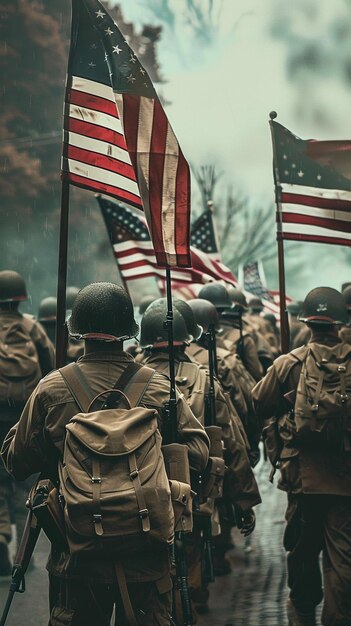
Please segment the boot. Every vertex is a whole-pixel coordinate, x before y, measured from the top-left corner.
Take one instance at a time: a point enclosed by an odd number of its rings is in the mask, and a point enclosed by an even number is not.
[[[290,598],[288,598],[287,605],[287,610],[288,622],[289,626],[317,626],[316,622],[315,613],[315,609],[311,612],[305,613],[298,611]]]

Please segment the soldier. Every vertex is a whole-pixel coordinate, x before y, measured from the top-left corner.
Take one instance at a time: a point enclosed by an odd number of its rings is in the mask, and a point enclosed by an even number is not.
[[[242,330],[241,325],[242,308],[238,307],[229,317],[228,313],[232,307],[232,303],[225,287],[220,283],[213,282],[203,287],[198,294],[199,298],[205,299],[213,303],[220,315],[220,324],[223,331],[218,342],[219,347],[228,348],[231,352],[239,354],[246,368],[257,382],[262,377],[263,371],[258,355],[254,340],[247,332]]]
[[[306,328],[304,324],[298,320],[298,315],[300,310],[303,303],[302,302],[292,301],[287,306],[289,326],[289,344],[290,350],[295,347],[300,347],[295,345],[295,340],[297,336],[301,330],[305,333]]]
[[[68,338],[67,349],[67,363],[75,362],[83,355],[84,351],[84,342],[81,340],[71,336]],[[79,292],[79,288],[75,286],[67,286],[66,293],[66,315],[69,316],[72,310],[74,302]]]
[[[50,588],[51,626],[72,623],[87,626],[109,626],[114,604],[117,597],[117,620],[123,624],[127,623],[119,598],[126,596],[122,588],[119,593],[116,583],[116,572],[123,567],[131,603],[140,624],[150,625],[155,623],[168,626],[171,622],[171,584],[168,545],[162,543],[158,548],[145,542],[145,548],[139,553],[131,551],[126,557],[116,560],[111,551],[91,554],[79,552],[71,556],[68,551],[59,551],[53,546],[48,565]],[[134,361],[123,349],[123,341],[137,335],[138,327],[134,320],[133,305],[127,293],[120,287],[112,283],[94,283],[82,289],[76,297],[68,324],[70,334],[84,340],[84,354],[76,364],[93,395],[113,388],[123,372],[129,370]],[[16,477],[25,478],[37,471],[48,477],[57,485],[57,466],[62,460],[66,424],[81,410],[59,371],[54,371],[37,386],[25,408],[19,421],[10,431],[3,445],[2,456],[9,471]],[[192,413],[182,395],[177,394],[177,417],[179,441],[187,446],[190,465],[199,472],[203,471],[208,461],[208,439],[204,430]],[[162,374],[151,371],[151,378],[143,388],[137,405],[157,411],[160,432],[164,427],[163,405],[169,398],[169,381]],[[132,376],[131,393],[135,383]],[[138,471],[132,477],[137,479]]]
[[[25,282],[21,275],[14,271],[5,270],[0,272],[0,444],[1,446],[6,434],[17,421],[30,394],[41,377],[53,369],[54,363],[54,349],[42,326],[30,316],[19,312],[19,304],[28,299]],[[25,504],[30,483],[14,481],[5,470],[1,461],[0,466],[0,576],[11,576],[12,567],[9,558],[8,545],[11,539],[11,520],[15,519],[17,540],[21,538],[26,518]]]
[[[248,304],[245,295],[237,288],[231,287],[228,291],[233,304],[234,311],[236,315],[241,312],[241,324],[244,332],[252,337],[256,346],[258,357],[264,372],[266,372],[267,368],[272,364],[273,360],[277,353],[279,347],[276,340],[272,335],[272,329],[270,325],[264,318],[257,314],[258,323],[255,316],[248,314]],[[260,311],[263,306],[260,300],[256,299],[260,302]],[[273,339],[273,348],[271,344]]]
[[[228,403],[217,381],[215,380],[216,423],[222,428],[222,438],[225,451],[225,459],[228,470],[224,482],[224,499],[229,503],[236,505],[240,527],[242,522],[242,533],[249,534],[254,528],[254,515],[252,507],[261,502],[255,479],[249,464],[245,443],[242,437],[240,421]],[[197,337],[202,330],[196,322],[190,306],[184,301],[176,300],[173,315],[174,350],[176,377],[176,382],[194,413],[201,423],[205,424],[206,396],[210,385],[209,374],[207,370],[189,359],[185,350],[193,336]],[[143,363],[167,374],[169,370],[168,335],[164,325],[167,311],[166,299],[158,299],[158,305],[147,308],[141,321],[140,345],[145,348]],[[199,547],[201,543],[199,518],[195,517],[192,539],[192,549],[189,566],[189,581],[193,590],[193,599],[202,606],[206,604],[208,595],[203,585],[201,589],[201,556]],[[221,563],[224,559],[224,553],[228,548],[227,544],[220,556]],[[227,570],[230,564],[226,561]]]
[[[56,327],[57,311],[57,298],[51,296],[43,299],[40,303],[38,311],[38,320],[44,328],[51,342],[55,344]]]
[[[290,592],[287,609],[290,626],[316,626],[315,611],[323,596],[319,557],[323,551],[324,605],[321,622],[326,626],[351,624],[351,430],[350,374],[351,348],[339,340],[337,327],[348,322],[347,311],[342,295],[334,289],[322,287],[312,290],[306,297],[299,318],[307,325],[311,332],[311,340],[307,345],[278,358],[252,392],[260,419],[267,420],[264,431],[271,460],[275,466],[279,463],[280,477],[278,487],[288,493],[287,522],[284,538],[284,546],[287,551],[288,581]]]
[[[349,319],[348,324],[340,328],[339,335],[342,340],[347,343],[351,345],[351,325],[350,327],[351,319],[351,285],[348,285],[342,292],[343,297],[345,301],[347,307]]]
[[[258,331],[264,336],[268,333],[272,332],[272,328],[270,322],[264,319],[262,315],[264,309],[264,305],[259,297],[253,297],[249,299],[248,306],[248,316],[250,320],[252,325],[256,326]]]
[[[221,347],[216,347],[217,365],[217,374],[223,389],[229,396],[231,402],[244,427],[244,432],[243,436],[246,441],[251,465],[255,466],[259,459],[258,445],[260,437],[256,416],[252,401],[251,392],[256,382],[242,364],[239,356]],[[192,342],[185,350],[191,359],[207,367],[209,366],[208,357],[208,348],[206,334],[210,325],[218,328],[219,320],[218,314],[213,304],[201,298],[188,301],[198,324],[203,327],[204,331],[202,335],[198,340]]]

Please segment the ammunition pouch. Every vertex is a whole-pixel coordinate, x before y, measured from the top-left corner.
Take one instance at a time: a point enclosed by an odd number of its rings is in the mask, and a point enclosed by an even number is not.
[[[186,446],[175,443],[162,446],[162,451],[167,474],[169,480],[171,492],[171,498],[175,520],[175,532],[184,532],[188,533],[192,531],[193,524],[192,513],[192,500],[195,494],[191,489],[190,478],[190,471],[188,457],[188,450]]]
[[[55,549],[59,551],[68,551],[68,546],[66,536],[64,519],[63,506],[60,500],[60,495],[58,490],[50,479],[41,479],[34,484],[29,494],[27,505],[33,513],[39,524]]]
[[[204,500],[208,498],[216,499],[222,497],[223,493],[223,483],[225,471],[225,463],[223,457],[222,430],[217,426],[210,426],[205,428],[205,429],[210,441],[210,457],[203,478],[203,494]]]

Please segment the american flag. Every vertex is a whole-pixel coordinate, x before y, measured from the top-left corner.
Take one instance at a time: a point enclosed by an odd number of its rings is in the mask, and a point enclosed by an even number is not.
[[[148,75],[112,19],[98,0],[72,0],[72,30],[65,104],[62,174],[72,184],[109,195],[128,204],[144,210],[153,243],[156,261],[160,266],[190,266],[190,175],[189,168]]]
[[[302,140],[277,122],[272,121],[274,149],[275,153],[275,181],[280,193],[280,205],[277,212],[278,236],[283,239],[346,245],[351,245],[351,141],[326,141]]]
[[[212,258],[220,260],[219,249],[213,218],[212,211],[206,209],[193,223],[191,227],[191,245],[195,247],[195,248],[204,252]]]
[[[158,266],[144,215],[138,215],[127,207],[99,196],[98,200],[107,229],[116,260],[122,277],[127,281],[153,276],[157,278],[164,278],[164,271]],[[208,258],[206,254],[191,247],[191,268],[172,268],[172,278],[176,284],[206,283],[212,280],[223,280],[232,284],[237,284],[230,270],[220,263]]]

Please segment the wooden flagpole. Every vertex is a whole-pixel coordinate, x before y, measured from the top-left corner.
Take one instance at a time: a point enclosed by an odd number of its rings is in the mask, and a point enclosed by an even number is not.
[[[270,126],[272,138],[274,175],[276,212],[277,230],[278,261],[279,281],[280,305],[280,320],[281,342],[281,351],[283,354],[289,352],[289,334],[288,313],[286,307],[285,267],[284,260],[284,247],[282,233],[282,219],[281,196],[281,187],[279,177],[279,173],[276,156],[276,150],[273,125],[273,121],[277,116],[277,112],[273,111],[270,114]]]
[[[68,180],[62,179],[60,224],[58,271],[57,296],[57,312],[56,335],[56,368],[63,367],[66,363],[67,342],[68,338],[66,323],[66,294],[67,272],[68,236],[69,212],[69,184]]]

